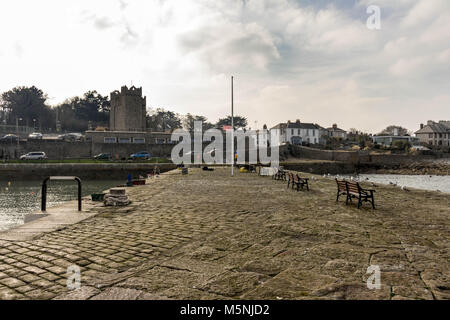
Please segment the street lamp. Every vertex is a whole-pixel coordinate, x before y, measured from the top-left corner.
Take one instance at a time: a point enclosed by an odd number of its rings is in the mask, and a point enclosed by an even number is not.
[[[19,120],[21,121],[24,119],[16,117],[16,123],[17,139],[17,154],[19,151],[19,144],[20,140],[19,131]]]
[[[19,121],[21,121],[24,119],[17,117],[16,118],[16,133],[19,134]]]

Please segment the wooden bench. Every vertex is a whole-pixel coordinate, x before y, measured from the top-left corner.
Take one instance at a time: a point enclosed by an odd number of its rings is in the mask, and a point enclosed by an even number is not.
[[[272,179],[278,180],[282,180],[284,181],[288,180],[286,178],[286,171],[282,169],[279,169],[272,177]]]
[[[309,187],[308,178],[302,178],[297,174],[296,174],[289,172],[289,178],[287,187],[288,189],[290,185],[293,190],[295,185],[297,189],[297,191],[298,191],[306,186],[307,191],[309,191]]]
[[[368,202],[372,204],[372,208],[375,209],[374,198],[374,194],[375,190],[368,189],[364,189],[360,186],[358,182],[347,181],[343,180],[340,181],[336,178],[337,188],[338,188],[336,202],[338,201],[341,195],[346,195],[346,205],[348,205],[348,202],[355,198],[358,199],[358,210],[363,203],[364,202]]]

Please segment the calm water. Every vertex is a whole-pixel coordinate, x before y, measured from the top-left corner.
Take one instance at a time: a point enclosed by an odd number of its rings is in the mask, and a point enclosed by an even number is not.
[[[4,230],[19,225],[23,224],[25,215],[32,212],[40,210],[41,200],[41,181],[11,181],[10,186],[7,181],[0,181],[0,230]],[[77,200],[77,183],[73,181],[66,182],[62,181],[48,181],[47,200],[47,207],[53,206],[61,203],[65,201],[73,200]],[[100,193],[105,190],[120,184],[124,184],[124,181],[110,180],[97,180],[93,181],[83,181],[82,186],[82,195],[86,196],[92,193]]]
[[[442,192],[450,193],[450,176],[440,176],[418,175],[413,175],[373,174],[362,174],[358,176],[359,181],[368,181],[381,184],[387,184],[393,183],[400,187],[404,186],[412,188],[428,190],[436,191],[438,190]]]

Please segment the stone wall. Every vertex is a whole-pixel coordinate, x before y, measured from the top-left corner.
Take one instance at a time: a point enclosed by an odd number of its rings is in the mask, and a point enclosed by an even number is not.
[[[91,158],[95,155],[101,153],[111,153],[113,156],[118,155],[119,158],[127,158],[133,153],[141,151],[148,151],[152,156],[159,157],[170,157],[173,145],[167,144],[109,144],[86,142],[67,142],[56,140],[29,140],[31,141],[21,142],[18,147],[17,143],[9,144],[0,144],[0,159],[4,159],[6,155],[10,159],[16,159],[22,155],[31,152],[42,151],[46,153],[48,158],[52,160],[69,159],[84,159]]]
[[[19,164],[0,164],[0,180],[36,180],[43,179],[50,176],[76,176],[82,179],[90,180],[95,179],[122,179],[126,180],[129,174],[135,177],[153,172],[154,167],[159,166],[161,173],[175,169],[177,165],[169,164],[132,163],[109,163],[87,164],[69,164],[65,163],[51,164],[44,163],[40,164],[27,163]]]
[[[293,145],[286,145],[281,148],[288,148],[291,155],[297,158],[346,162],[356,164],[366,163],[383,164],[387,164],[387,165],[436,159],[449,156],[448,154],[426,155],[415,155],[393,154],[370,154],[366,151],[351,151],[329,150],[323,150]]]

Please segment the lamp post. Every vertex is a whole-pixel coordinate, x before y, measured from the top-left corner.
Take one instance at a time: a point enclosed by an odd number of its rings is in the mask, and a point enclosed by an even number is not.
[[[234,144],[234,90],[234,78],[232,75],[231,80],[231,117],[232,141],[231,145],[232,153],[232,161],[231,176],[234,176],[234,161],[235,157]]]
[[[17,117],[16,118],[16,125],[17,141],[17,155],[19,152],[19,144],[20,140],[19,131],[19,120],[21,121],[24,119]]]
[[[17,117],[16,118],[16,133],[19,134],[19,120],[21,121],[24,119]]]

